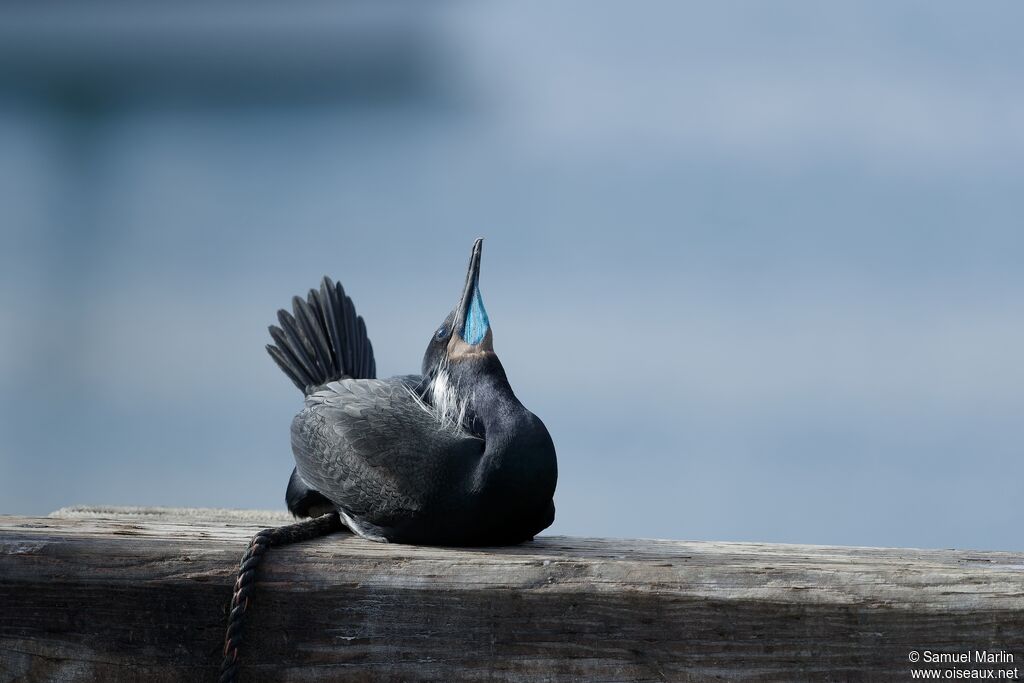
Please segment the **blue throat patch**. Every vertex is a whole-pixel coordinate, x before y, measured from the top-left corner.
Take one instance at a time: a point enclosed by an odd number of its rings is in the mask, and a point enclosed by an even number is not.
[[[465,342],[471,345],[476,345],[482,342],[489,328],[489,320],[480,294],[479,287],[475,285],[473,297],[466,315],[462,336]]]

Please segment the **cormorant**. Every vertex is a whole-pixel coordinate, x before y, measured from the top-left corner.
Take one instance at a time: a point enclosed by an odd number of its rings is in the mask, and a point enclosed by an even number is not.
[[[293,298],[293,312],[278,311],[279,326],[269,327],[275,344],[266,346],[273,359],[305,396],[305,406],[291,424],[291,443],[296,463],[286,493],[287,508],[297,517],[312,517],[335,510],[349,529],[367,539],[403,543],[451,545],[498,545],[524,542],[552,524],[557,473],[555,449],[544,423],[517,400],[493,347],[493,335],[479,286],[482,239],[475,241],[460,301],[433,333],[422,362],[422,374],[375,380],[375,360],[365,325],[343,288],[325,276],[318,291],[311,289],[306,299]]]
[[[553,523],[557,470],[554,446],[545,425],[516,399],[493,347],[493,335],[478,285],[482,240],[476,240],[461,298],[432,336],[423,359],[422,374],[375,380],[376,365],[365,325],[343,288],[325,276],[319,290],[310,290],[306,299],[293,297],[293,312],[278,311],[279,326],[269,327],[275,344],[266,346],[273,359],[305,396],[305,407],[292,421],[291,442],[296,464],[286,491],[287,508],[298,518],[312,518],[292,525],[262,530],[253,536],[239,566],[229,610],[219,683],[236,681],[245,615],[255,587],[260,560],[269,548],[314,538],[339,529],[342,523],[358,535],[377,541],[445,545],[500,545],[524,542]]]

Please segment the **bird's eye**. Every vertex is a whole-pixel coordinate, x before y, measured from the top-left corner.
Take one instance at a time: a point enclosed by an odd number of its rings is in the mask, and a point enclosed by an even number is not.
[[[447,334],[447,328],[443,325],[437,330],[436,337],[438,339],[444,339]]]

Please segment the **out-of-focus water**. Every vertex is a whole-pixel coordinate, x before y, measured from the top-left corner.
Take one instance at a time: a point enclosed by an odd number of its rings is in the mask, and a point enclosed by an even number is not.
[[[382,376],[417,371],[428,338],[459,295],[472,238],[485,236],[482,287],[499,354],[521,399],[549,425],[559,451],[558,518],[550,533],[880,545],[1023,549],[1024,413],[1024,90],[1018,4],[877,3],[843,6],[793,2],[628,5],[516,3],[447,6],[423,21],[391,17],[353,55],[331,52],[333,30],[344,33],[345,17],[262,29],[196,45],[156,41],[136,73],[117,66],[122,34],[83,28],[64,41],[59,14],[29,21],[46,40],[0,50],[0,511],[35,514],[76,503],[281,507],[291,463],[287,428],[302,399],[262,350],[275,310],[328,274],[343,282],[367,321]],[[250,70],[250,54],[271,54]],[[303,36],[319,26],[314,50]]]

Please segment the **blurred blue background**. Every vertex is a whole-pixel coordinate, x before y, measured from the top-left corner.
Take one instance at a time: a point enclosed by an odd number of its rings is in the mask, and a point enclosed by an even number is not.
[[[1021,487],[1024,476],[1024,75],[1020,3],[701,3],[301,4],[5,4],[0,18],[0,511],[39,514],[74,503],[281,508],[291,461],[287,428],[301,398],[263,351],[275,310],[328,274],[343,282],[368,323],[382,376],[417,371],[427,340],[458,296],[472,239],[486,237],[482,285],[499,353],[521,400],[547,422],[561,458],[557,521],[549,533],[876,545],[1023,549]]]

